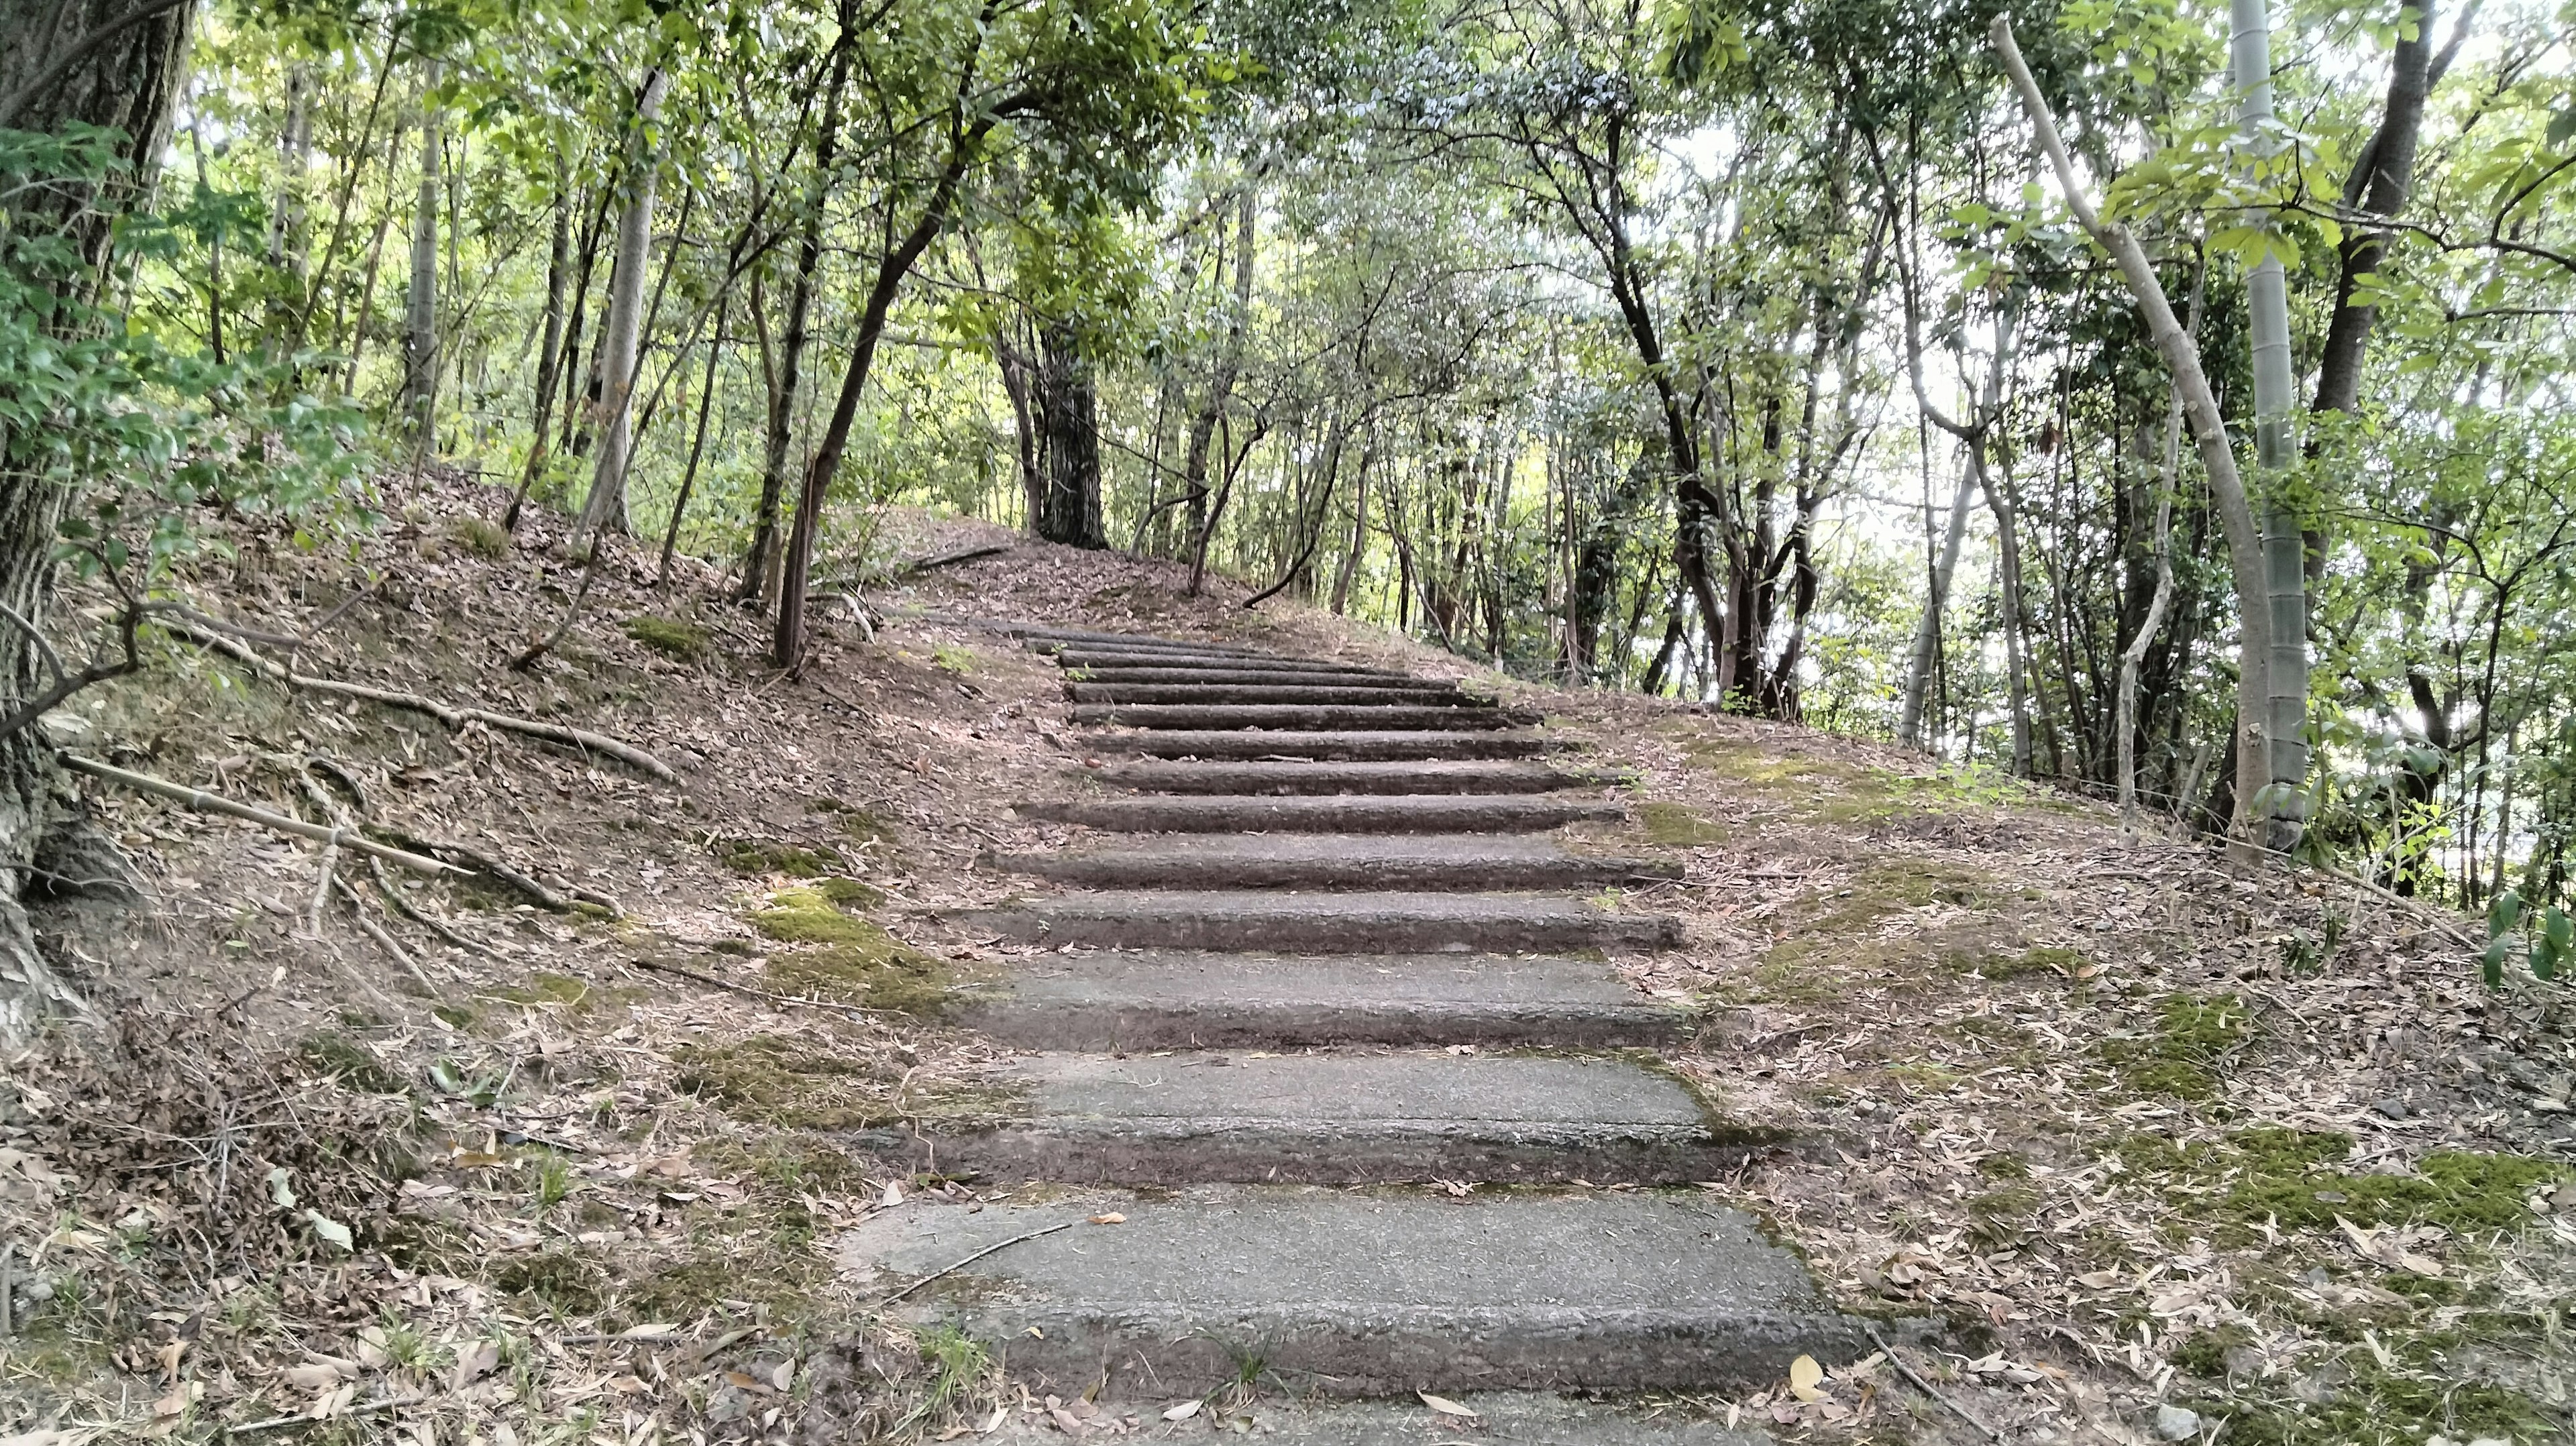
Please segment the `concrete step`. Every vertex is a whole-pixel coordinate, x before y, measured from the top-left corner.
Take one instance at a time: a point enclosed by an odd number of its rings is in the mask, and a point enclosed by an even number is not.
[[[1010,636],[1018,637],[1034,649],[1072,645],[1107,646],[1143,650],[1165,650],[1216,653],[1265,654],[1274,650],[1217,641],[1054,627],[1031,624],[1004,624],[999,630]]]
[[[1644,1001],[1606,965],[1557,956],[1361,955],[1319,956],[1152,951],[1055,953],[1024,961],[1004,981],[977,989],[956,1009],[955,1021],[1021,1048],[1061,1050],[1288,1047],[1335,1044],[1653,1047],[1677,1043],[1694,1018],[1686,1008]]]
[[[1149,684],[1070,682],[1064,685],[1065,695],[1074,702],[1092,704],[1201,705],[1272,704],[1484,708],[1493,706],[1493,701],[1443,685],[1424,687],[1344,687],[1309,684],[1278,685],[1238,684]]]
[[[1072,710],[1072,722],[1082,726],[1119,726],[1151,729],[1206,730],[1258,729],[1315,731],[1500,729],[1533,726],[1541,720],[1534,712],[1496,707],[1380,706],[1275,704],[1076,704]]]
[[[1151,1185],[1206,1183],[1381,1184],[1450,1180],[1515,1184],[1674,1184],[1719,1177],[1744,1167],[1754,1150],[1781,1137],[1718,1121],[1679,1079],[1624,1059],[1432,1052],[1250,1054],[1194,1052],[1156,1055],[1050,1054],[1021,1059],[995,1084],[1017,1100],[997,1113],[925,1118],[855,1138],[861,1148],[913,1158],[922,1166],[997,1182]]]
[[[1771,1438],[1749,1429],[1729,1431],[1715,1419],[1694,1419],[1659,1398],[1633,1404],[1583,1399],[1549,1392],[1471,1392],[1455,1402],[1477,1413],[1466,1436],[1414,1397],[1383,1401],[1328,1401],[1267,1395],[1239,1408],[1212,1403],[1180,1422],[1165,1422],[1159,1413],[1186,1398],[1158,1396],[1101,1412],[1099,1420],[1117,1419],[1122,1442],[1206,1442],[1229,1430],[1251,1436],[1268,1446],[1424,1446],[1437,1441],[1468,1441],[1473,1446],[1767,1446]],[[979,1446],[1066,1446],[1067,1437],[1040,1404],[1026,1406],[979,1440]]]
[[[1053,945],[1336,953],[1468,951],[1538,953],[1590,949],[1659,949],[1680,942],[1679,922],[1668,916],[1613,912],[1572,897],[1546,895],[1369,893],[1287,894],[1240,891],[1173,892],[1139,891],[1066,894],[969,914],[969,920],[1006,937]]]
[[[1735,1390],[1777,1383],[1800,1354],[1837,1367],[1873,1349],[1861,1324],[1829,1307],[1796,1257],[1767,1241],[1753,1220],[1693,1192],[1524,1193],[1453,1201],[1425,1193],[1205,1186],[1168,1195],[1085,1190],[1027,1205],[910,1204],[876,1214],[837,1243],[843,1269],[862,1274],[862,1294],[894,1290],[955,1266],[903,1307],[918,1324],[949,1320],[999,1353],[1008,1371],[1033,1389],[1072,1397],[1105,1380],[1102,1399],[1164,1401],[1209,1393],[1237,1382],[1246,1361],[1291,1396],[1382,1397],[1506,1390]]]
[[[1580,741],[1566,735],[1524,731],[1367,730],[1177,729],[1084,735],[1079,740],[1085,751],[1099,755],[1136,754],[1162,758],[1253,760],[1298,759],[1384,762],[1406,760],[1452,761],[1526,758],[1578,749]]]
[[[1150,668],[1190,672],[1231,671],[1326,673],[1339,677],[1400,679],[1411,676],[1405,673],[1319,659],[1270,655],[1200,654],[1155,650],[1078,649],[1057,651],[1054,657],[1068,671],[1110,668]]]
[[[1132,666],[1123,665],[1067,669],[1068,676],[1078,682],[1118,685],[1190,685],[1317,686],[1358,689],[1413,689],[1455,691],[1458,681],[1417,675],[1348,672],[1292,667],[1273,668]]]
[[[1334,762],[1304,760],[1257,762],[1139,762],[1081,771],[1078,775],[1111,787],[1150,793],[1264,795],[1397,795],[1412,794],[1510,795],[1622,786],[1634,780],[1629,774],[1606,770],[1586,770],[1508,762],[1457,761]]]
[[[1540,832],[1579,822],[1619,822],[1627,813],[1618,803],[1527,796],[1434,794],[1430,795],[1218,796],[1140,796],[1015,803],[1019,816],[1119,832],[1417,834]]]
[[[1117,849],[988,854],[983,862],[993,869],[1091,888],[1425,890],[1578,889],[1672,881],[1682,877],[1682,866],[1670,860],[1573,854],[1542,838],[1441,833],[1398,835],[1335,832],[1196,836]]]

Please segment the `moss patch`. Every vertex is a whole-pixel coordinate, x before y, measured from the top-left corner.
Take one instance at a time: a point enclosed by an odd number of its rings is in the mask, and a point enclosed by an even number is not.
[[[2455,1359],[2458,1338],[2434,1335],[2382,1341],[2392,1355],[2391,1366],[2381,1366],[2374,1351],[2352,1349],[2318,1378],[2325,1389],[2313,1391],[2314,1400],[2238,1389],[2223,1396],[2182,1400],[2209,1418],[2227,1418],[2226,1441],[2242,1446],[2412,1446],[2439,1436],[2462,1442],[2485,1438],[2527,1443],[2558,1439],[2561,1419],[2519,1391],[2470,1377],[2474,1362]]]
[[[789,1039],[757,1034],[734,1044],[683,1046],[673,1052],[675,1089],[711,1100],[735,1115],[785,1126],[813,1128],[862,1128],[892,1118],[889,1111],[873,1106],[862,1092],[875,1073],[867,1064]]]
[[[868,921],[852,920],[852,924],[874,936],[867,944],[844,943],[772,954],[765,968],[769,986],[779,992],[934,1018],[944,1012],[951,999],[951,974],[941,960],[901,943]]]
[[[2411,1175],[2348,1172],[2338,1167],[2349,1158],[2352,1138],[2339,1132],[2263,1127],[2232,1132],[2221,1141],[2178,1145],[2160,1136],[2136,1136],[2122,1141],[2114,1151],[2131,1173],[2161,1178],[2187,1211],[2249,1229],[2270,1221],[2284,1229],[2331,1230],[2339,1217],[2370,1228],[2394,1224],[2432,1224],[2466,1235],[2518,1228],[2534,1221],[2526,1200],[2541,1187],[2569,1173],[2550,1161],[2507,1154],[2439,1150],[2424,1157]]]
[[[663,616],[644,614],[627,619],[623,626],[628,637],[653,650],[678,660],[695,661],[706,654],[712,639],[707,630],[699,626]]]
[[[882,890],[856,879],[841,877],[827,877],[817,881],[814,887],[830,902],[837,906],[862,908],[873,907],[884,902],[886,896]]]
[[[2016,926],[1984,909],[2002,894],[2001,882],[1981,871],[1915,855],[1884,856],[1865,867],[1843,886],[1813,894],[1801,916],[1763,954],[1754,978],[1765,997],[1794,1000],[1826,997],[1845,988],[1855,975],[1895,975],[1912,981],[1931,977],[1937,968],[1960,972],[2018,945]],[[1969,911],[1910,929],[1888,929],[1901,915],[1938,904]]]
[[[2041,975],[2054,975],[2071,978],[2082,957],[2075,949],[2043,945],[2012,955],[1988,956],[1975,961],[1970,971],[1983,978],[2001,981]]]
[[[480,517],[467,515],[454,518],[447,528],[449,538],[458,545],[484,559],[496,561],[506,556],[511,549],[510,533],[496,523]]]
[[[1639,806],[1638,815],[1643,831],[1650,842],[1666,847],[1694,847],[1725,842],[1731,834],[1728,829],[1707,819],[1695,809],[1681,804],[1665,802],[1648,802]]]
[[[863,949],[883,946],[886,936],[876,925],[843,914],[820,888],[788,888],[772,893],[769,907],[754,911],[751,917],[755,927],[766,937],[783,943],[845,945]]]
[[[595,991],[584,981],[557,974],[539,973],[524,984],[499,990],[494,997],[523,1007],[538,1008],[551,1007],[579,1009],[594,1001]]]
[[[406,1092],[407,1084],[360,1045],[343,1035],[326,1031],[307,1036],[297,1046],[297,1054],[309,1066],[321,1074],[337,1077],[347,1088],[364,1093],[397,1094]]]
[[[827,845],[809,847],[769,840],[722,839],[715,846],[716,857],[731,871],[750,876],[779,875],[814,880],[848,868],[848,859]]]
[[[606,1271],[586,1253],[569,1250],[554,1250],[504,1261],[495,1273],[493,1282],[503,1291],[537,1302],[563,1315],[584,1315],[598,1310],[607,1284]]]
[[[2250,1029],[2250,1015],[2235,995],[2199,996],[2177,993],[2159,1000],[2156,1029],[2144,1038],[2106,1039],[2096,1048],[2099,1055],[2117,1069],[2124,1081],[2134,1091],[2196,1101],[2215,1098],[2218,1087],[2215,1071],[2220,1060],[2244,1041]]]

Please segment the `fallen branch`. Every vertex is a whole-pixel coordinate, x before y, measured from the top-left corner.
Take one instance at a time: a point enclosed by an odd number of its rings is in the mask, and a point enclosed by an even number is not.
[[[366,685],[299,674],[266,658],[243,643],[182,620],[165,620],[162,625],[204,646],[240,661],[268,678],[293,688],[356,699],[429,715],[454,731],[476,722],[495,730],[519,734],[614,758],[674,786],[684,783],[677,773],[645,750],[589,730],[514,717],[475,708],[450,706],[422,696]]]
[[[389,906],[404,916],[428,929],[453,946],[506,964],[512,961],[497,950],[472,939],[441,920],[405,900],[384,873],[380,863],[370,860],[376,887]]]
[[[828,1009],[865,1017],[882,1017],[897,1012],[870,1008],[814,998],[784,995],[728,981],[679,966],[652,960],[640,958],[631,961],[635,967],[687,979],[706,986],[742,994],[775,1004]]]
[[[1033,1230],[978,1251],[948,1266],[924,1276],[877,1303],[874,1309],[880,1311],[890,1307],[926,1285],[1005,1248],[1069,1228],[1080,1222],[1066,1221],[1061,1223]]]
[[[961,548],[919,559],[898,562],[889,572],[891,577],[902,577],[1003,554],[1012,550],[1015,544],[1006,542]]]
[[[513,889],[543,910],[564,915],[576,912],[576,901],[519,870],[465,844],[425,839],[388,825],[367,825],[370,832],[420,854],[444,860],[453,859],[466,866],[457,871],[486,876]]]
[[[424,972],[416,958],[377,922],[367,916],[361,897],[345,880],[334,875],[330,881],[349,905],[359,929],[395,959],[431,999],[436,999],[440,993]]]
[[[1956,1403],[1935,1389],[1905,1361],[1880,1335],[1875,1326],[1864,1323],[1864,1329],[1873,1342],[1910,1384],[1924,1394],[1953,1413],[1975,1430],[1987,1441],[1999,1442],[2003,1439]]]
[[[363,853],[431,876],[472,872],[439,860],[380,844],[361,835],[357,830],[313,824],[181,785],[152,775],[134,772],[66,752],[59,759],[68,770],[170,800],[190,809],[242,819],[276,831]]]

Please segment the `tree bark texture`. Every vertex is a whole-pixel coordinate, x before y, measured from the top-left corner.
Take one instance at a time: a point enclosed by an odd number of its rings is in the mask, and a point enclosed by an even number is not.
[[[74,187],[29,188],[3,199],[10,227],[61,229],[69,234],[82,261],[86,295],[64,297],[65,302],[94,302],[107,269],[113,219],[153,178],[188,51],[192,5],[174,3],[137,19],[133,0],[0,0],[0,125],[52,134],[75,122],[121,130],[127,170],[106,194],[87,194]],[[54,850],[79,839],[78,806],[62,782],[39,726],[0,736],[0,867],[9,878],[0,888],[0,1050],[20,1047],[48,1008],[76,999],[39,952],[23,899],[45,893],[51,879],[91,871],[46,868]],[[25,465],[44,439],[17,437],[0,425],[0,600],[39,628],[45,625],[53,581],[52,548],[70,494]],[[14,627],[0,633],[0,714],[12,713],[44,686],[32,638]],[[57,323],[66,330],[86,324],[80,312],[67,309]]]
[[[658,70],[648,77],[638,99],[622,179],[624,191],[605,339],[600,355],[604,386],[600,405],[602,442],[592,483],[575,532],[576,545],[592,541],[608,527],[623,528],[625,482],[633,437],[633,400],[644,320],[644,295],[660,156],[654,133],[667,83],[667,75]]]
[[[438,66],[433,60],[425,67],[421,122],[420,173],[411,236],[410,267],[406,309],[403,381],[398,402],[403,425],[416,447],[429,447],[434,416],[438,368],[437,318],[438,290],[437,270],[442,150],[441,129],[433,93],[438,83]]]
[[[1037,404],[1044,464],[1044,485],[1034,529],[1043,540],[1092,549],[1107,547],[1103,523],[1096,390],[1090,359],[1083,354],[1078,334],[1069,323],[1051,322],[1041,328]]]

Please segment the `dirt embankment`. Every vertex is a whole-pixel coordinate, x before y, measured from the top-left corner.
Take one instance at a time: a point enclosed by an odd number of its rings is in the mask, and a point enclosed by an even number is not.
[[[188,1437],[317,1412],[342,1439],[600,1439],[934,1436],[1016,1407],[970,1342],[885,1328],[833,1261],[837,1232],[922,1190],[973,1198],[973,1182],[892,1176],[844,1146],[857,1133],[995,1105],[1000,1056],[939,1017],[952,991],[1013,952],[951,920],[1018,887],[975,868],[987,849],[1064,841],[1006,808],[1082,765],[1052,668],[961,620],[1004,617],[1213,636],[1456,673],[1459,660],[1220,582],[1192,600],[1178,568],[1034,545],[909,578],[823,608],[809,666],[789,679],[762,661],[763,629],[701,568],[656,591],[645,562],[616,553],[562,644],[527,674],[505,663],[555,626],[580,584],[548,521],[502,537],[480,493],[434,486],[352,566],[244,535],[239,563],[192,581],[199,607],[294,646],[295,671],[620,739],[680,778],[491,724],[280,684],[234,654],[164,638],[150,672],[79,700],[58,736],[84,754],[316,822],[366,823],[471,872],[428,878],[293,839],[123,791],[90,790],[94,809],[135,861],[143,907],[66,899],[51,940],[98,1011],[10,1064],[0,1175],[17,1317],[0,1376],[0,1432],[120,1426]],[[1647,991],[1706,1004],[1710,1024],[1671,1061],[1728,1111],[1808,1138],[1709,1188],[1765,1214],[1855,1308],[1944,1313],[1958,1353],[1914,1362],[1956,1412],[1924,1399],[1884,1364],[1798,1395],[1668,1403],[1827,1438],[1972,1440],[1960,1412],[2017,1440],[2145,1439],[2161,1406],[2251,1441],[2543,1439],[2566,1428],[2576,1203],[2565,988],[2484,992],[2461,924],[2328,879],[2236,875],[2184,840],[2124,838],[2105,810],[1890,751],[1660,703],[1493,680],[1638,771],[1636,823],[1601,840],[1685,857],[1687,880],[1632,900],[1688,920],[1685,950],[1619,962]],[[917,558],[1002,536],[973,524],[898,519],[889,550]]]

